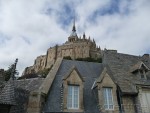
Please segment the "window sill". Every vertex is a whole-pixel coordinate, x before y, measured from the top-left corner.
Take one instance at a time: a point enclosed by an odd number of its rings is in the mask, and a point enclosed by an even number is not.
[[[80,109],[68,109],[64,110],[64,112],[84,112],[84,110]]]
[[[114,109],[105,109],[105,111],[114,111]]]

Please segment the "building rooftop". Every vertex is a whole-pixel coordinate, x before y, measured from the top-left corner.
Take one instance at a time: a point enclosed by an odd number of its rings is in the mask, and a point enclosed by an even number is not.
[[[69,72],[72,67],[76,67],[76,68],[84,80],[84,96],[83,94],[84,100],[84,111],[88,113],[90,112],[99,113],[98,107],[97,105],[98,101],[96,95],[95,97],[95,92],[91,89],[94,82],[98,76],[99,76],[103,69],[103,65],[100,63],[85,62],[81,61],[63,60],[61,65],[59,69],[53,82],[53,84],[49,93],[49,95],[46,103],[44,109],[45,112],[61,112],[61,105],[62,101],[60,97],[61,97],[61,91],[63,79],[68,72],[69,74]]]

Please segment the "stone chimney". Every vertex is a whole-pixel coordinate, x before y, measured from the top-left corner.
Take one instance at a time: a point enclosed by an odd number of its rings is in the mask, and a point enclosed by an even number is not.
[[[145,54],[142,56],[142,60],[145,62],[150,62],[150,55],[149,54]]]

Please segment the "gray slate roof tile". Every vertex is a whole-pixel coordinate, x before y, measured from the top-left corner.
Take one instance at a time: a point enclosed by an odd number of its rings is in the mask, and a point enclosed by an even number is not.
[[[0,94],[0,104],[14,105],[16,104],[15,97],[15,93],[14,89],[15,89],[14,85],[14,81],[8,81],[4,88],[2,90]]]

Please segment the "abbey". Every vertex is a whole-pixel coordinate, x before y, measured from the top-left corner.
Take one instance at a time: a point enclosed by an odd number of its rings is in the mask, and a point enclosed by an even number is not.
[[[4,77],[4,70],[0,70],[0,113],[150,113],[150,54],[145,54],[141,56],[129,55],[131,54],[118,53],[117,50],[109,50],[107,49],[101,50],[100,47],[97,47],[95,41],[88,38],[84,34],[82,38],[78,38],[76,31],[74,23],[71,35],[68,37],[68,41],[64,44],[60,46],[56,45],[56,46],[48,49],[46,55],[41,56],[37,57],[33,66],[26,68],[25,73],[39,72],[39,70],[51,68],[48,72],[49,72],[45,78],[40,76],[33,78],[20,79],[16,80],[11,78],[9,81],[5,82]],[[87,58],[89,57],[95,59],[102,58],[102,62],[94,62],[80,61],[74,60],[80,58]],[[63,59],[69,56],[72,60]]]
[[[37,57],[35,60],[34,65],[26,68],[25,70],[25,74],[31,73],[34,72],[38,72],[38,71],[46,68],[50,68],[55,62],[58,58],[69,57],[74,60],[80,58],[91,58],[96,59],[101,58],[101,54],[102,54],[100,47],[97,46],[94,39],[90,40],[92,39],[90,37],[86,37],[85,33],[84,32],[83,37],[78,37],[77,33],[76,32],[75,21],[72,30],[72,32],[68,38],[68,39],[64,44],[59,46],[60,45],[53,46],[55,47],[50,47],[47,51],[46,55],[42,55]]]

